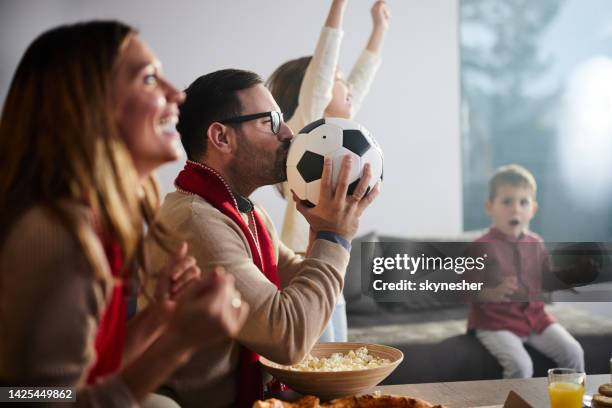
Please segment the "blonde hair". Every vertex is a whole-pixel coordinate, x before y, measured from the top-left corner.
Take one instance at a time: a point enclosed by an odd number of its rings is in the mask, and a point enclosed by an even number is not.
[[[524,167],[517,164],[510,164],[499,167],[495,172],[489,182],[489,201],[493,201],[496,195],[498,188],[503,185],[524,186],[533,190],[534,199],[537,191],[537,185],[534,176]]]
[[[57,27],[42,34],[28,47],[18,66],[11,84],[0,122],[0,212],[3,216],[0,222],[0,246],[9,228],[32,205],[41,205],[63,224],[79,244],[96,275],[102,279],[102,267],[95,262],[95,257],[88,243],[85,226],[75,216],[59,205],[60,200],[66,199],[87,204],[96,216],[101,232],[118,240],[126,265],[138,258],[144,263],[143,239],[145,223],[151,234],[163,244],[167,230],[156,222],[156,210],[159,205],[159,190],[152,176],[143,183],[143,193],[139,193],[136,186],[141,184],[127,148],[119,135],[111,103],[110,92],[112,73],[122,49],[136,30],[122,23],[114,21],[97,21]]]

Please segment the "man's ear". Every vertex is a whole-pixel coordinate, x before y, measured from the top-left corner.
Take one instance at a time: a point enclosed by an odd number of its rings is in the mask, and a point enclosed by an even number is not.
[[[208,140],[208,148],[213,148],[223,153],[230,153],[233,149],[230,136],[228,138],[229,127],[218,122],[213,122],[208,128],[206,135]]]
[[[538,210],[539,206],[538,207],[538,202],[534,200],[533,204],[533,208],[532,217],[534,217]]]

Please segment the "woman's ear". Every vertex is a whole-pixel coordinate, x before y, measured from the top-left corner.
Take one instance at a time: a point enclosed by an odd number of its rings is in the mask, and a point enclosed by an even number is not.
[[[207,131],[208,148],[213,148],[223,153],[229,153],[233,150],[230,142],[230,138],[228,138],[228,134],[231,128],[218,122],[213,122],[209,127]]]

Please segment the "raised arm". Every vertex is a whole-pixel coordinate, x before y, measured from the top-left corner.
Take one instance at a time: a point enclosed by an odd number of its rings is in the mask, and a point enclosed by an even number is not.
[[[352,85],[352,102],[353,116],[358,111],[365,96],[368,92],[380,64],[380,56],[385,36],[389,26],[390,13],[389,9],[384,0],[377,0],[372,7],[371,11],[373,26],[366,48],[361,55],[352,70],[347,81]]]
[[[325,27],[334,28],[338,29],[342,27],[344,12],[345,7],[348,0],[333,0],[325,23]]]
[[[347,0],[333,0],[324,26],[319,37],[314,53],[304,75],[298,98],[298,105],[289,125],[300,128],[306,124],[322,117],[325,109],[331,100],[343,32],[342,27],[343,16]]]
[[[342,287],[343,277],[349,254],[339,245],[330,242],[318,240],[314,246],[312,257],[299,262],[290,285],[282,290],[278,290],[276,286],[269,281],[253,263],[246,239],[232,221],[205,203],[197,209],[199,216],[189,223],[184,223],[179,226],[179,232],[188,238],[193,249],[193,254],[204,272],[214,265],[221,265],[236,278],[236,287],[242,294],[242,299],[251,306],[249,318],[237,336],[238,341],[250,349],[278,363],[293,363],[300,360],[310,349],[319,337],[325,326]],[[279,259],[279,269],[284,268],[284,258]],[[204,360],[210,357],[200,356]],[[321,312],[312,313],[313,309]]]
[[[372,53],[379,54],[382,48],[386,32],[389,26],[390,12],[385,0],[377,0],[372,7],[371,12],[373,23],[373,27],[366,49]]]

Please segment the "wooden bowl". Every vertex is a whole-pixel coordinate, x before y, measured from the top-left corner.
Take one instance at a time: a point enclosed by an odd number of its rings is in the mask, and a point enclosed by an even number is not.
[[[403,353],[398,349],[388,346],[375,344],[343,342],[344,343],[319,343],[314,346],[310,354],[316,357],[328,357],[333,353],[346,353],[351,350],[355,350],[361,347],[367,347],[369,354],[381,358],[389,359],[390,363],[379,367],[350,371],[316,372],[293,371],[260,356],[260,361],[265,370],[292,389],[305,395],[315,395],[324,400],[353,395],[363,394],[383,381],[403,360]]]

